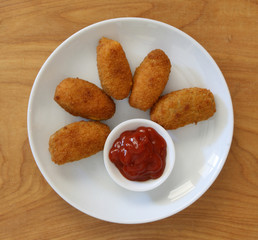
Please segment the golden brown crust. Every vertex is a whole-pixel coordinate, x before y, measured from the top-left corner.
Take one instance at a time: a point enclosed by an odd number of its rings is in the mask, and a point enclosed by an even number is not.
[[[148,54],[140,65],[136,70],[133,79],[133,86],[131,94],[129,99],[129,103],[131,106],[145,111],[153,106],[154,103],[156,102],[163,91],[167,83],[169,76],[171,68],[171,64],[169,59],[165,53],[161,49],[157,49],[152,51]]]
[[[101,89],[92,83],[81,79],[75,78],[67,78],[62,81],[56,88],[54,99],[59,105],[72,115],[87,118],[94,120],[103,120],[111,118],[115,112],[115,104],[111,98]]]
[[[72,123],[62,128],[50,136],[49,143],[49,150],[51,154],[52,161],[57,164],[62,164],[70,162],[79,160],[90,156],[95,154],[100,151],[103,150],[106,139],[110,132],[109,127],[103,123],[91,121],[81,121],[79,122]]]
[[[110,96],[118,100],[126,98],[128,96],[132,86],[132,75],[128,61],[122,47],[119,42],[104,37],[101,38],[97,47],[97,64],[99,76],[103,90]]]
[[[152,108],[150,114],[151,120],[157,122],[166,129],[174,129],[185,126],[185,125],[205,120],[213,116],[216,111],[215,101],[213,94],[209,90],[200,88],[188,88],[177,91],[172,92],[161,97],[158,101]]]

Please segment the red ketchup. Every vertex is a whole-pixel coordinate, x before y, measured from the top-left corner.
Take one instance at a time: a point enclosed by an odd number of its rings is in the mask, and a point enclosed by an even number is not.
[[[124,177],[130,180],[135,181],[145,181],[151,179],[155,179],[159,178],[162,174],[164,170],[166,162],[165,160],[166,158],[167,146],[166,142],[153,128],[149,127],[140,127],[135,130],[123,132],[120,136],[114,143],[109,153],[109,158],[115,165],[119,170]]]

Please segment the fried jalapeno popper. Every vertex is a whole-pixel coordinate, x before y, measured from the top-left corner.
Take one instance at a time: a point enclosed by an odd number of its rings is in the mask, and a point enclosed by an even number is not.
[[[100,151],[103,150],[106,139],[110,132],[109,127],[103,123],[91,121],[81,121],[79,122],[72,123],[62,128],[50,136],[49,143],[49,149],[51,156],[53,162],[59,165],[78,160],[88,157],[95,154]]]
[[[99,76],[102,88],[108,95],[118,100],[124,99],[128,96],[132,86],[132,75],[129,64],[124,51],[122,47],[119,42],[103,37],[99,40],[99,44],[97,47],[97,64]]]
[[[148,54],[140,65],[136,70],[133,79],[133,86],[131,94],[129,99],[129,103],[131,106],[145,111],[153,106],[154,103],[156,102],[163,91],[167,83],[169,76],[171,68],[171,64],[169,59],[165,53],[161,49],[157,49],[152,51]]]
[[[75,116],[79,116],[90,119],[95,120],[105,120],[110,118],[114,115],[115,111],[115,104],[111,98],[101,89],[92,83],[81,79],[75,78],[67,78],[60,83],[56,88],[54,99],[61,107],[71,114]]]
[[[196,123],[200,121],[206,120],[212,116],[213,116],[216,111],[216,108],[213,94],[209,90],[195,87],[196,88],[190,88],[184,89],[177,91],[172,92],[161,97],[158,101],[152,108],[150,114],[151,120],[156,122],[162,126],[166,129],[176,129],[192,123]]]

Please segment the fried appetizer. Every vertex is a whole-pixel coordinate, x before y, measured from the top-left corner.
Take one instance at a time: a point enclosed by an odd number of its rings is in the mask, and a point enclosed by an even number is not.
[[[78,160],[88,157],[95,154],[100,151],[103,150],[106,139],[110,132],[109,127],[103,123],[91,121],[81,121],[79,122],[72,123],[62,128],[50,136],[49,143],[49,149],[51,156],[53,162],[59,165]]]
[[[212,116],[213,116],[216,111],[216,108],[213,94],[209,90],[200,88],[189,88],[176,91],[172,92],[161,97],[158,101],[152,108],[150,114],[151,120],[156,122],[162,126],[166,129],[176,129],[192,123],[196,123],[200,121],[206,120]]]
[[[139,109],[145,111],[153,106],[154,103],[156,102],[163,91],[167,83],[169,76],[171,68],[171,64],[169,59],[165,53],[161,49],[157,49],[152,51],[148,54],[140,65],[136,70],[133,79],[133,86],[131,94],[129,98],[129,103],[131,106]]]
[[[67,78],[62,81],[56,88],[54,99],[61,107],[71,114],[75,116],[79,116],[90,119],[95,120],[105,120],[110,118],[114,115],[115,111],[115,104],[113,100],[101,89],[92,83],[81,79],[75,78]]]
[[[97,47],[97,64],[99,76],[102,88],[108,95],[118,100],[124,99],[128,96],[132,86],[132,75],[128,61],[122,47],[119,42],[103,37],[99,40],[99,44]]]

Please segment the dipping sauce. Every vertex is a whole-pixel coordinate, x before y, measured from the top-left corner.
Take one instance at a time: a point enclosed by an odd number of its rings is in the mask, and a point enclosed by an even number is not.
[[[149,127],[140,127],[135,130],[123,132],[120,136],[114,143],[109,153],[109,158],[115,165],[119,170],[124,177],[130,180],[135,181],[145,181],[151,179],[155,179],[159,178],[162,174],[164,170],[166,164],[166,160],[167,146],[166,142],[153,128]]]

